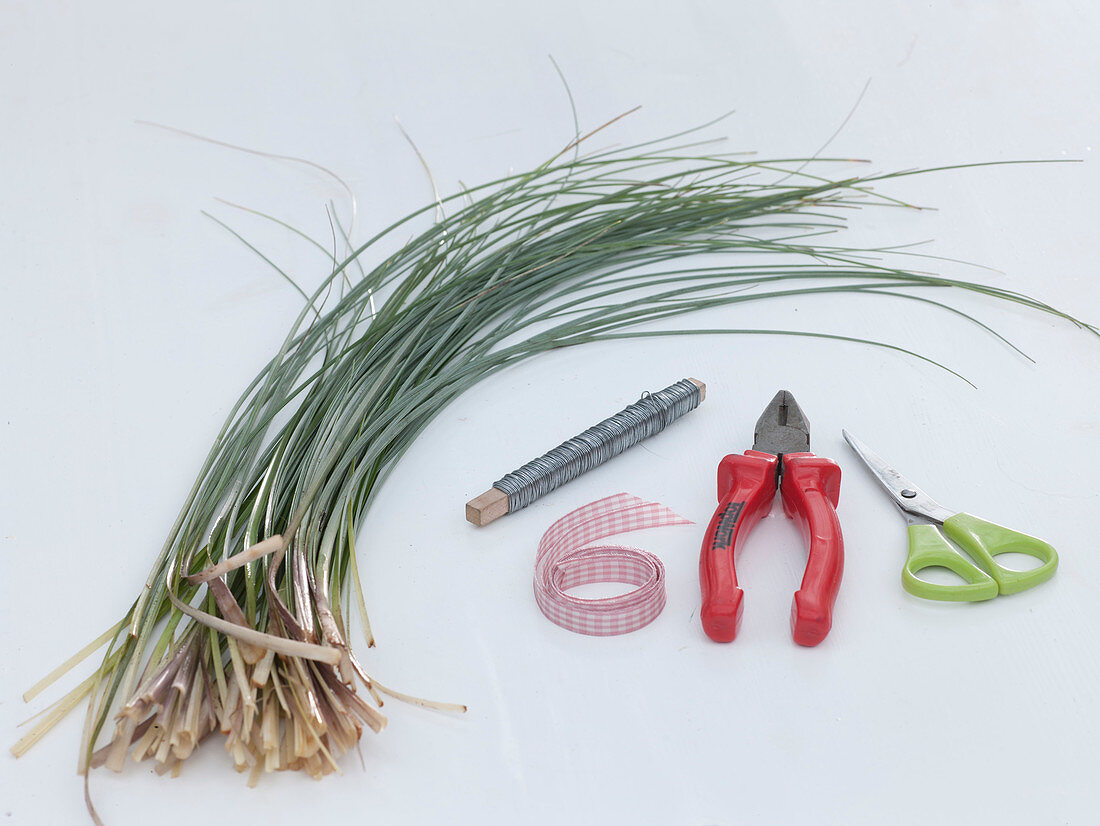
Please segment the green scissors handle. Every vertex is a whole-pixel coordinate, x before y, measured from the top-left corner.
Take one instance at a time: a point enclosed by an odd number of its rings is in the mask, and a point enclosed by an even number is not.
[[[935,524],[912,524],[909,528],[909,550],[902,576],[903,588],[916,596],[927,599],[953,601],[978,601],[991,599],[999,594],[1012,594],[1031,588],[1051,578],[1058,567],[1058,555],[1052,546],[1041,539],[1009,529],[965,513],[958,513],[943,521],[943,534]],[[999,564],[994,557],[1003,553],[1018,553],[1033,556],[1041,562],[1038,567],[1024,571],[1013,570]],[[919,572],[930,567],[944,567],[960,576],[964,584],[937,584],[919,578]],[[945,537],[944,533],[958,544],[974,561],[969,561],[955,550]]]

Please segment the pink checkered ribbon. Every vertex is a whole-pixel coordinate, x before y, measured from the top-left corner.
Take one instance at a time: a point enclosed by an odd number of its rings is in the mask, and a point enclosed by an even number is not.
[[[537,554],[534,584],[535,597],[540,608],[550,620],[567,629],[582,634],[601,636],[624,634],[646,626],[662,611],[666,601],[664,567],[656,556],[638,548],[619,546],[585,546],[604,537],[646,528],[693,523],[658,503],[644,501],[624,492],[591,503],[571,512],[554,523],[543,536]],[[625,594],[599,599],[584,599],[565,593],[572,587],[595,582],[631,583],[640,587]]]

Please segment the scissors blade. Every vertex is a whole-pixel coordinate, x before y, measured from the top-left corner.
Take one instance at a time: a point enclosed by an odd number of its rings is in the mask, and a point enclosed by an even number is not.
[[[865,444],[847,431],[842,430],[844,438],[894,500],[896,504],[903,513],[924,518],[940,523],[956,513],[944,508],[909,480],[884,461]]]

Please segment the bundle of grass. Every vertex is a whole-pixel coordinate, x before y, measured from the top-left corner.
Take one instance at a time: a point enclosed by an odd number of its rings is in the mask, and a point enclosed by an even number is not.
[[[734,155],[705,154],[683,134],[661,140],[582,156],[580,138],[540,167],[444,198],[395,223],[339,260],[308,299],[280,349],[243,393],[224,424],[139,595],[118,625],[29,692],[31,697],[99,646],[110,643],[98,671],[54,705],[15,751],[20,754],[78,702],[89,699],[79,768],[122,768],[126,756],[154,760],[161,771],[176,773],[198,744],[219,731],[236,767],[256,780],[263,772],[297,768],[317,777],[338,769],[340,756],[356,745],[364,728],[382,730],[381,694],[433,705],[390,691],[368,675],[348,644],[350,615],[357,610],[370,634],[356,567],[356,532],[386,478],[415,439],[441,410],[480,380],[548,350],[597,341],[694,333],[785,333],[870,342],[844,336],[738,327],[703,329],[638,328],[708,308],[729,308],[775,297],[835,293],[889,294],[961,312],[914,290],[963,289],[1060,316],[1097,334],[1097,330],[1035,299],[985,284],[952,280],[892,266],[859,250],[821,244],[820,236],[841,229],[853,207],[899,204],[871,187],[909,172],[832,180],[814,173],[825,160],[757,161]],[[439,218],[380,260],[371,258],[393,238],[405,236],[435,210]]]

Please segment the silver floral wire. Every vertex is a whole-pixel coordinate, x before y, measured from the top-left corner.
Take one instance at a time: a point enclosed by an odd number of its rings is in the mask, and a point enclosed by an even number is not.
[[[661,431],[679,418],[699,405],[701,398],[700,387],[687,378],[655,393],[643,393],[638,401],[508,474],[494,483],[493,487],[507,494],[510,513],[526,507],[540,497],[614,457],[641,441]]]

